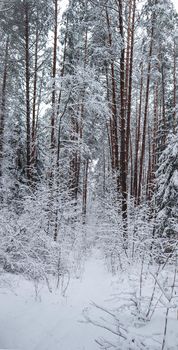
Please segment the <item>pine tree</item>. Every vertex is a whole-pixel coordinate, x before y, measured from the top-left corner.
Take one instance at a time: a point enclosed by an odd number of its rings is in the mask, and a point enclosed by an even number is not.
[[[176,135],[170,134],[168,140],[168,144],[166,148],[162,154],[159,160],[159,164],[160,164],[156,173],[155,188],[155,194],[153,199],[155,207],[155,219],[154,236],[155,242],[159,241],[162,253],[168,253],[173,252],[177,243],[178,225],[178,140],[178,136],[176,132]]]

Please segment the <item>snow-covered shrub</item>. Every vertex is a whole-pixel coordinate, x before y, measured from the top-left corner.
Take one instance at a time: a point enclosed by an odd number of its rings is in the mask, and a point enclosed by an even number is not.
[[[83,312],[85,321],[106,331],[106,335],[102,338],[95,340],[100,349],[109,350],[107,349],[124,350],[144,350],[177,349],[178,343],[176,338],[177,320],[177,312],[178,304],[176,279],[177,273],[177,267],[166,264],[163,266],[157,265],[151,265],[143,260],[142,264],[134,264],[128,269],[121,273],[115,283],[115,292],[110,299],[106,301],[104,305],[100,305],[93,303],[90,308],[85,308]],[[95,313],[97,308],[97,313],[97,319]]]

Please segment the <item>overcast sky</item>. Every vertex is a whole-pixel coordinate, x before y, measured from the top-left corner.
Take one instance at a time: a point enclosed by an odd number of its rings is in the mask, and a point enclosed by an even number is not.
[[[175,8],[176,8],[177,12],[178,10],[178,0],[172,0],[173,3]]]

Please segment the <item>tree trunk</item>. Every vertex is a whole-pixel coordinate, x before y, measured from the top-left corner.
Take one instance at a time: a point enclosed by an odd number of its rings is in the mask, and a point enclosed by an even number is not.
[[[163,132],[162,149],[164,149],[165,148],[167,132],[166,128],[167,128],[166,118],[165,103],[165,83],[164,68],[164,64],[163,61],[161,67],[162,83],[162,112],[163,128]]]
[[[119,168],[119,164],[118,143],[118,136],[117,117],[116,96],[116,89],[115,74],[114,63],[112,60],[111,65],[111,84],[112,96],[111,109],[112,115],[110,119],[110,129],[111,137],[110,137],[112,153],[112,162],[111,162],[114,175],[116,175],[117,183],[117,190],[119,193],[119,186],[120,188],[118,172]],[[112,47],[112,38],[110,25],[110,21],[107,9],[106,10],[106,16],[108,31],[108,39],[110,47]]]
[[[145,153],[146,135],[147,122],[148,110],[149,99],[150,85],[150,80],[151,66],[151,62],[153,47],[154,26],[154,20],[152,20],[151,37],[150,42],[150,46],[148,60],[147,76],[146,93],[145,101],[144,120],[143,124],[142,143],[141,150],[140,163],[139,182],[138,187],[138,191],[137,204],[141,203],[140,202],[141,192],[142,183],[143,171],[143,166]]]
[[[123,17],[123,0],[118,0],[119,16],[119,25],[120,33],[122,40],[122,44],[123,46],[121,51],[120,66],[120,105],[121,103],[120,112],[120,121],[121,119],[120,128],[121,129],[120,136],[121,140],[120,153],[120,181],[121,185],[122,201],[122,209],[123,225],[125,233],[124,234],[126,239],[127,235],[126,231],[127,227],[127,189],[126,174],[127,176],[126,167],[126,147],[125,140],[126,142],[125,121],[125,68],[125,59],[124,38]]]
[[[52,106],[51,125],[51,149],[54,150],[56,143],[55,131],[56,121],[56,78],[57,57],[57,43],[58,25],[58,0],[55,0],[54,7],[55,5],[54,14],[54,34],[53,51],[53,55],[52,74],[53,81],[52,92]]]
[[[30,169],[31,165],[31,135],[30,114],[30,62],[29,41],[29,10],[28,3],[26,0],[24,1],[25,21],[25,59],[26,89],[26,166],[27,178],[29,185],[30,183],[31,177],[31,173]]]
[[[176,99],[177,85],[176,87],[177,82],[176,69],[177,56],[176,51],[176,41],[174,38],[174,61],[173,74],[174,90],[174,106],[173,121],[173,131],[175,134],[176,124]]]
[[[83,223],[85,223],[85,219],[87,210],[87,200],[88,184],[88,172],[89,164],[89,160],[87,159],[84,163],[84,168],[83,185],[83,194],[82,207]]]
[[[138,118],[136,134],[135,153],[134,172],[134,185],[133,183],[134,191],[135,203],[136,203],[138,199],[137,194],[138,196],[138,167],[139,149],[141,129],[141,124],[142,106],[143,88],[143,63],[141,63],[141,71],[140,90],[139,107]]]
[[[2,88],[1,106],[0,115],[0,176],[2,176],[2,164],[3,158],[4,140],[4,135],[5,117],[6,98],[7,74],[8,72],[8,62],[9,44],[9,37],[8,35],[6,42],[5,54],[4,65],[3,77]]]
[[[132,93],[132,83],[133,65],[133,59],[134,47],[135,21],[136,2],[136,0],[133,0],[133,8],[132,19],[131,38],[130,59],[129,70],[129,85],[127,103],[127,120],[126,139],[126,166],[128,170],[129,153],[130,137],[130,131],[131,115],[131,111]]]
[[[36,158],[36,126],[37,128],[36,119],[36,112],[37,94],[37,78],[38,60],[38,25],[37,23],[36,33],[35,52],[35,59],[34,74],[33,93],[33,98],[32,117],[32,126],[31,145],[31,170],[32,182],[34,183],[35,178]]]

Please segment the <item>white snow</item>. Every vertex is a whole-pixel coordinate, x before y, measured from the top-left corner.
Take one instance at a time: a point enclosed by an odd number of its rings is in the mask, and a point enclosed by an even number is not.
[[[169,303],[165,296],[168,292],[162,293],[159,284],[163,286],[169,275],[168,287],[172,282],[172,273],[169,267],[159,274],[156,292],[153,301],[150,314],[154,311],[150,321],[146,320],[146,314],[154,286],[155,281],[153,277],[156,273],[155,266],[151,267],[151,271],[149,275],[150,268],[145,265],[144,270],[140,265],[132,266],[128,269],[113,276],[108,271],[100,253],[96,252],[86,263],[85,271],[81,279],[72,279],[70,283],[65,296],[61,296],[60,290],[54,287],[51,294],[45,285],[40,284],[36,295],[33,282],[26,281],[21,277],[8,274],[0,276],[0,349],[39,350],[97,350],[98,346],[94,340],[103,338],[117,345],[116,350],[143,349],[136,345],[143,341],[147,343],[145,349],[154,350],[161,350],[165,321],[166,306],[170,306],[166,341],[167,346],[165,350],[178,350],[178,331],[177,308],[178,304],[175,298]],[[119,345],[119,338],[106,330],[85,322],[84,313],[97,323],[107,325],[111,328],[117,330],[118,328],[117,319],[121,323],[126,331],[127,340]],[[110,310],[117,315],[114,319],[100,309],[91,305],[91,301],[106,309]],[[130,340],[136,337],[135,345],[130,346]],[[133,301],[138,302],[137,313]],[[140,277],[141,269],[143,272],[141,283]],[[156,304],[159,298],[160,302]]]
[[[0,348],[6,349],[10,348],[24,350],[94,350],[98,348],[94,341],[98,336],[103,334],[104,331],[78,321],[83,320],[82,311],[92,301],[102,304],[106,298],[108,298],[111,292],[111,276],[107,273],[102,261],[99,257],[94,259],[90,259],[87,264],[85,274],[82,279],[72,280],[66,293],[66,297],[62,297],[59,290],[55,290],[50,294],[45,286],[40,286],[39,297],[42,300],[35,300],[34,285],[30,282],[26,281],[20,277],[8,276],[12,284],[13,282],[13,288],[9,289],[5,288],[0,288]]]

